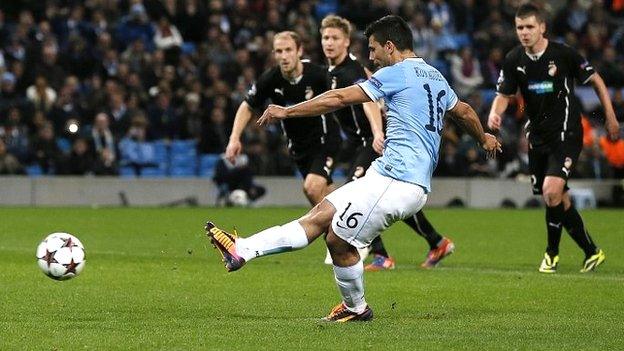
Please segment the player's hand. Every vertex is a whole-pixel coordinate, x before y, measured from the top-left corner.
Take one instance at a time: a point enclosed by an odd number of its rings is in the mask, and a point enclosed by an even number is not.
[[[225,152],[225,157],[228,161],[234,165],[236,161],[237,156],[241,153],[242,149],[242,145],[239,139],[230,139]]]
[[[619,123],[615,117],[614,115],[613,118],[606,118],[605,126],[608,136],[610,140],[615,141],[619,139]]]
[[[377,154],[382,155],[383,153],[385,138],[382,132],[377,135],[374,135],[372,147],[373,147],[373,149]]]
[[[287,117],[286,107],[281,106],[272,104],[270,104],[266,109],[262,115],[258,120],[257,123],[262,126],[272,122],[275,120],[284,119]]]
[[[488,118],[487,124],[489,129],[492,130],[499,130],[500,128],[502,119],[501,116],[495,113],[491,113]]]
[[[486,151],[488,159],[497,157],[496,156],[497,151],[498,152],[502,152],[502,146],[495,136],[489,133],[485,133],[485,140],[482,145],[482,148]]]

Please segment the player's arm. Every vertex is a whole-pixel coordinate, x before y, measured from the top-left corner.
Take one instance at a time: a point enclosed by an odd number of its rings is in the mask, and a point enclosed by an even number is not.
[[[487,152],[489,157],[494,157],[497,151],[502,151],[500,142],[493,135],[484,132],[477,114],[471,106],[464,102],[458,101],[452,109],[448,111],[449,116],[453,119],[481,145],[483,149]]]
[[[358,85],[353,85],[348,87],[326,91],[326,92],[313,98],[313,99],[287,107],[270,104],[263,114],[257,122],[261,125],[268,123],[275,119],[280,119],[298,117],[309,117],[329,113],[344,107],[371,101],[371,100]]]
[[[506,95],[498,94],[494,97],[488,118],[488,123],[487,121],[488,127],[492,130],[496,130],[500,129],[503,114],[507,108],[512,97]]]
[[[236,113],[232,129],[227,147],[226,146],[225,156],[227,160],[234,164],[237,156],[241,153],[242,149],[241,136],[245,128],[253,116],[254,113],[251,107],[247,102],[248,101],[243,101],[240,105]]]
[[[363,109],[371,127],[371,130],[373,134],[373,150],[379,154],[382,154],[383,150],[384,142],[385,137],[383,131],[382,111],[383,107],[383,99],[381,99],[376,102],[370,101],[363,104]],[[372,72],[364,66],[362,66],[363,69],[367,78],[369,78],[372,76]]]
[[[374,151],[381,155],[383,151],[384,137],[382,123],[382,117],[380,108],[377,102],[369,101],[362,104],[363,109],[366,116],[369,122],[373,136],[373,147]]]
[[[612,104],[608,90],[602,78],[598,73],[594,73],[590,78],[590,81],[602,105],[604,110],[605,120],[605,127],[609,137],[612,140],[617,140],[619,137],[619,124],[616,117]]]

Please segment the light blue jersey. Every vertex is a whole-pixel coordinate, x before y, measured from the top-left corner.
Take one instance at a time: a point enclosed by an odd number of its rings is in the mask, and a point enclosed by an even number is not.
[[[358,84],[373,101],[384,98],[387,108],[387,125],[385,146],[383,155],[374,161],[372,166],[380,174],[399,180],[420,185],[430,192],[432,174],[437,164],[444,116],[445,112],[453,108],[458,101],[458,97],[440,72],[420,58],[409,58],[390,66],[379,69],[369,80]]]

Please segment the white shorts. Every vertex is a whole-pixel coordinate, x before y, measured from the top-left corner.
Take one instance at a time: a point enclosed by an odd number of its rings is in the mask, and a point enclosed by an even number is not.
[[[325,197],[336,209],[332,222],[332,228],[336,235],[350,244],[358,248],[368,247],[374,238],[396,221],[401,220],[418,212],[424,205],[427,199],[427,195],[423,187],[410,183],[400,181],[379,174],[372,167],[367,170],[365,176],[342,186]]]

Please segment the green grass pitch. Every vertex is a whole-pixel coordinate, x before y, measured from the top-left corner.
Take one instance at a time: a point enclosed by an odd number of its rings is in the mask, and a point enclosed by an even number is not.
[[[204,237],[203,224],[208,218],[225,228],[236,226],[244,236],[271,225],[284,223],[306,212],[304,208],[231,209],[130,209],[0,208],[0,350],[338,350],[624,350],[624,256],[622,211],[582,211],[587,225],[608,258],[596,273],[579,274],[583,254],[566,234],[562,238],[560,272],[551,277],[536,272],[546,244],[542,210],[472,210],[426,209],[430,221],[443,233],[455,239],[457,251],[433,271],[418,268],[427,250],[426,243],[400,222],[383,234],[388,249],[397,259],[397,270],[365,274],[366,298],[376,314],[371,323],[329,324],[318,321],[340,300],[330,267],[322,263],[325,252],[322,240],[301,251],[256,259],[236,273],[226,273],[216,252]],[[78,236],[86,246],[87,264],[81,276],[66,282],[52,281],[39,271],[34,256],[37,243],[48,233],[63,230]]]

